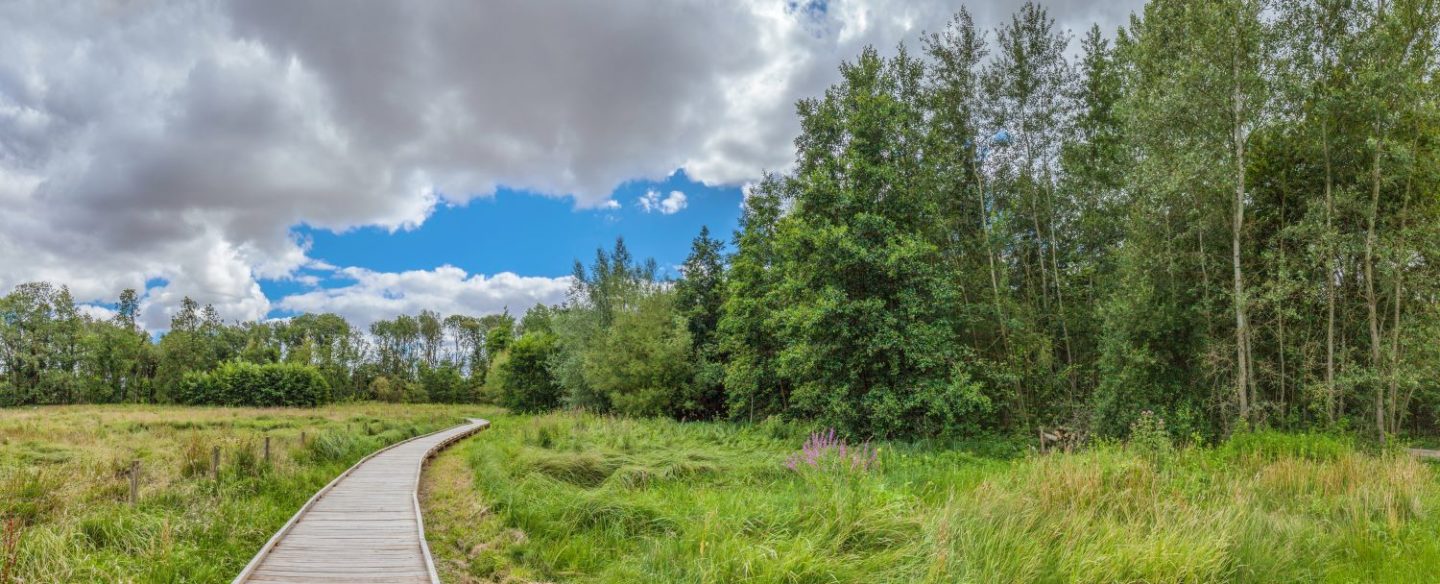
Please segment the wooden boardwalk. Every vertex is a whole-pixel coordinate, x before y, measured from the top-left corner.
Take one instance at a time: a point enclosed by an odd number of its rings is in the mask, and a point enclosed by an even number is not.
[[[416,493],[422,465],[435,452],[490,425],[488,421],[473,419],[466,424],[398,443],[367,456],[314,495],[267,543],[236,578],[233,583],[357,583],[402,583],[435,584],[439,582],[427,544]]]

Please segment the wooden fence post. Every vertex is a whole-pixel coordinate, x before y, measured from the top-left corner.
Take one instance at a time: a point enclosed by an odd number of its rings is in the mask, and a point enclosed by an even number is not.
[[[218,482],[220,470],[220,448],[218,445],[213,447],[212,452],[212,471],[213,479]]]
[[[270,450],[271,441],[270,436],[266,435],[264,438],[264,459],[265,463],[269,464],[270,462],[271,448]]]
[[[129,503],[134,507],[138,501],[138,481],[140,470],[140,460],[132,460],[129,473]]]
[[[306,432],[302,430],[300,434],[300,444],[302,447],[306,445]]]

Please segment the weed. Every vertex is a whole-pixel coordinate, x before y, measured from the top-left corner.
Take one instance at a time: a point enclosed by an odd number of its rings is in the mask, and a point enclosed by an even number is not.
[[[0,532],[0,584],[10,584],[19,559],[19,552],[23,526],[19,517],[8,517],[3,520],[3,532]]]
[[[1153,464],[1157,464],[1169,458],[1173,450],[1173,445],[1165,424],[1164,419],[1149,410],[1144,410],[1131,425],[1128,445],[1141,456]]]

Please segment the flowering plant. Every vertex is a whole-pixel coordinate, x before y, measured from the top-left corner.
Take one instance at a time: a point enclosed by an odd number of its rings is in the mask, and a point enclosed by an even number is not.
[[[812,433],[803,445],[801,450],[790,455],[785,462],[786,467],[793,471],[834,469],[843,471],[866,472],[878,463],[878,451],[867,441],[855,446],[848,445],[832,427],[829,431]]]

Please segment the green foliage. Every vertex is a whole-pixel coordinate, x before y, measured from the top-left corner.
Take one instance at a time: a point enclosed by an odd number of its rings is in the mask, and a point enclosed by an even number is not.
[[[683,277],[675,285],[675,305],[680,316],[685,319],[692,345],[694,367],[694,380],[685,389],[678,405],[684,417],[708,419],[717,417],[725,413],[724,360],[718,335],[718,327],[725,295],[725,267],[723,261],[724,242],[710,237],[708,227],[702,227],[682,268]]]
[[[570,304],[554,316],[553,327],[557,335],[557,354],[549,360],[549,371],[564,392],[566,404],[602,412],[613,411],[630,415],[683,417],[692,413],[695,404],[684,399],[693,387],[695,350],[687,318],[676,309],[676,292],[654,281],[654,261],[641,263],[632,259],[622,239],[617,241],[613,251],[597,250],[596,262],[588,269],[577,261]]]
[[[774,317],[781,310],[774,290],[780,275],[772,267],[776,260],[773,239],[774,230],[781,214],[783,191],[790,184],[775,175],[766,175],[762,181],[753,187],[744,202],[744,212],[741,219],[742,231],[737,235],[738,249],[731,261],[725,298],[717,325],[720,351],[725,354],[724,381],[728,411],[731,418],[756,421],[787,412],[790,383],[777,373],[777,356],[782,345],[778,323]]]
[[[305,365],[278,363],[260,365],[242,362],[226,362],[210,373],[187,373],[178,386],[176,396],[181,403],[198,405],[314,407],[331,401],[328,384],[315,368]]]
[[[1163,418],[1147,410],[1141,412],[1135,421],[1131,424],[1128,441],[1128,446],[1140,455],[1153,463],[1167,459],[1173,450],[1172,440]]]
[[[752,355],[743,350],[727,376],[737,383],[731,410],[743,414],[756,392],[772,392],[780,379],[794,385],[788,394],[765,398],[762,403],[782,402],[792,415],[812,417],[851,434],[890,436],[959,431],[991,409],[991,401],[969,372],[975,360],[963,343],[961,322],[953,311],[963,298],[944,266],[949,265],[933,226],[922,219],[938,204],[918,156],[910,154],[922,141],[926,102],[921,88],[923,65],[904,53],[888,61],[867,50],[857,62],[841,67],[843,81],[821,98],[801,102],[802,136],[795,175],[762,197],[782,193],[792,212],[774,220],[773,234],[741,239],[735,277],[738,286],[762,285],[774,314],[751,316],[749,303],[731,302],[723,330],[752,335],[764,329],[778,341],[778,355]],[[749,249],[761,237],[778,279],[772,282],[751,282]],[[767,230],[770,209],[757,202],[746,228]],[[761,376],[772,366],[775,376]]]
[[[1271,461],[1285,459],[1297,459],[1321,462],[1334,461],[1356,450],[1353,436],[1313,433],[1302,434],[1262,431],[1258,432],[1239,432],[1230,437],[1219,450],[1224,457],[1236,460],[1252,460]]]
[[[474,401],[474,396],[469,384],[463,377],[457,367],[449,364],[443,364],[435,367],[425,366],[421,367],[419,377],[419,384],[426,393],[426,401],[430,403],[466,403]]]
[[[684,320],[675,313],[673,292],[655,291],[639,299],[634,309],[616,314],[610,327],[594,346],[587,357],[584,372],[586,383],[596,391],[604,394],[618,413],[642,416],[675,415],[683,405],[678,400],[684,388],[691,383],[693,371],[690,357],[692,353],[691,339]]]
[[[560,406],[562,402],[562,391],[548,368],[557,351],[558,339],[554,334],[541,329],[527,332],[512,344],[503,359],[497,359],[494,380],[499,392],[499,404],[518,412],[534,412],[550,410]]]

